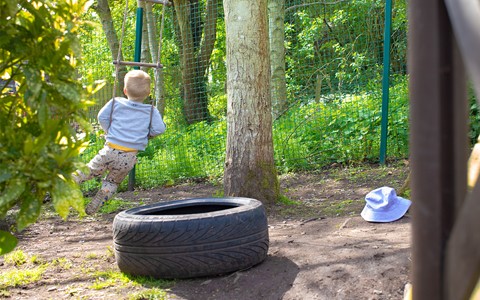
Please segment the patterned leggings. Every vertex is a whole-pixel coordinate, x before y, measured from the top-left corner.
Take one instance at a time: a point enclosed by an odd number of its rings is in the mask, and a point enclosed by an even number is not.
[[[108,173],[102,182],[102,186],[100,190],[97,194],[94,199],[101,196],[104,200],[108,200],[116,191],[119,185],[125,178],[137,162],[136,156],[137,152],[126,152],[112,148],[108,146],[104,146],[99,152],[87,165],[89,169],[88,175],[78,170],[74,176],[74,180],[79,184],[92,178],[101,176],[108,171]]]

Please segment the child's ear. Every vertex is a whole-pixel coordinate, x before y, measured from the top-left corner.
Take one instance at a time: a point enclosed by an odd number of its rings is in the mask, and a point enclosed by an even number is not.
[[[125,88],[124,87],[123,92],[126,96],[127,94],[127,89]]]

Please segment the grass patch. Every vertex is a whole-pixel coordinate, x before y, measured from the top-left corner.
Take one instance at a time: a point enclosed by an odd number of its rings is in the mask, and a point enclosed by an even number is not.
[[[21,250],[16,250],[14,251],[9,253],[5,255],[4,260],[5,264],[8,265],[16,266],[20,266],[26,263],[27,261],[27,255]]]
[[[286,196],[285,195],[281,195],[278,200],[279,203],[284,205],[291,206],[295,206],[299,205],[299,202],[294,200],[292,200]]]
[[[128,300],[162,300],[167,299],[166,296],[166,292],[163,290],[157,288],[154,288],[132,294],[128,296]]]
[[[371,166],[366,164],[362,164],[357,166],[353,165],[345,168],[331,169],[330,178],[337,180],[347,180],[357,182],[363,182],[375,179],[382,179],[387,177],[392,169],[391,167],[383,166]]]
[[[0,296],[5,297],[9,296],[8,288],[20,287],[40,281],[45,272],[50,268],[60,268],[66,270],[71,269],[73,265],[71,261],[65,258],[59,258],[55,259],[50,262],[44,260],[37,255],[28,255],[21,250],[17,250],[4,255],[4,262],[6,266],[10,266],[13,267],[2,271],[0,278]]]
[[[48,265],[42,265],[31,269],[25,269],[21,270],[17,269],[10,270],[3,272],[2,276],[0,276],[0,290],[4,290],[10,287],[16,287],[26,285],[40,280]]]
[[[27,254],[21,250],[16,250],[4,256],[4,265],[10,268],[2,268],[2,272],[0,278],[0,298],[7,297],[11,297],[10,288],[22,288],[31,284],[41,281],[44,276],[50,277],[53,272],[53,274],[67,270],[71,273],[70,278],[77,278],[88,279],[94,283],[87,287],[92,290],[115,289],[124,289],[130,292],[134,286],[135,292],[125,296],[125,299],[166,299],[166,293],[163,289],[173,286],[174,281],[160,280],[151,277],[133,276],[125,274],[115,269],[109,270],[99,270],[97,266],[92,266],[90,260],[101,259],[104,255],[93,253],[86,253],[82,262],[77,267],[69,258],[61,257],[46,261],[40,258],[36,255],[31,255]],[[78,292],[78,287],[70,286],[67,293],[72,296]],[[106,258],[114,256],[112,247],[107,247],[106,252]],[[81,285],[80,290],[86,288]],[[42,282],[36,284],[41,286]]]
[[[99,255],[95,253],[87,253],[85,257],[88,260],[95,260],[99,258]]]
[[[132,208],[136,205],[130,201],[127,201],[121,198],[119,198],[113,197],[104,204],[100,210],[101,213],[108,214],[122,210]]]
[[[58,259],[54,259],[51,264],[53,266],[57,266],[62,269],[67,270],[71,269],[73,265],[72,261],[66,258],[56,258]]]
[[[153,289],[154,288],[160,291],[159,289],[170,287],[173,283],[173,281],[164,280],[156,279],[151,277],[145,276],[133,276],[114,270],[108,271],[97,271],[92,274],[96,281],[89,287],[95,290],[99,290],[115,286],[125,287],[126,286],[141,286]],[[164,299],[162,298],[137,298],[140,299]],[[159,294],[155,292],[153,295]]]
[[[95,282],[89,287],[95,290],[99,290],[114,286],[125,286],[131,282],[127,275],[117,271],[98,271],[93,274],[95,278]]]
[[[106,256],[107,260],[109,258],[114,258],[115,256],[113,248],[111,246],[107,246],[107,252]]]
[[[328,206],[323,209],[322,210],[323,213],[328,216],[339,216],[348,215],[354,213],[355,213],[355,209],[357,208],[356,204],[359,202],[355,200],[345,200],[341,201],[332,203]]]

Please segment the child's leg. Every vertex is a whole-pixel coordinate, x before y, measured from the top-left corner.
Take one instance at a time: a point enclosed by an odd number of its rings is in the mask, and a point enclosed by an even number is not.
[[[109,172],[105,179],[103,180],[102,187],[97,193],[89,204],[86,209],[87,214],[92,214],[98,211],[105,202],[108,201],[115,192],[120,184],[134,166],[137,160],[136,157],[136,152],[125,152],[114,149],[112,149],[110,157],[112,159],[108,165]]]
[[[103,205],[106,201],[108,201],[115,192],[117,190],[118,186],[117,184],[104,180],[101,188],[96,194],[92,200],[87,206],[85,210],[87,214],[91,215],[97,212]]]
[[[108,159],[107,159],[110,148],[104,146],[99,152],[87,165],[88,169],[88,173],[85,173],[79,170],[78,170],[73,174],[73,178],[76,183],[80,184],[95,177],[101,176],[107,169],[108,162],[107,164]]]

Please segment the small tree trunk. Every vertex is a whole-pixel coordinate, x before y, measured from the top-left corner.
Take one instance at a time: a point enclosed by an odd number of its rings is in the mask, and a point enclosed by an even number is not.
[[[157,34],[155,18],[154,17],[152,8],[153,4],[150,2],[146,2],[146,22],[148,30],[149,43],[151,56],[154,63],[161,62],[161,48],[159,52],[159,47],[161,47],[162,41],[158,41],[162,36]],[[163,117],[164,114],[165,106],[165,91],[164,74],[163,69],[155,70],[155,92],[154,90],[158,110],[159,110]],[[160,57],[157,56],[160,51]],[[161,20],[158,21],[161,22]]]
[[[323,79],[322,74],[318,74],[316,75],[315,92],[315,100],[318,104],[321,100],[322,90],[322,85]]]
[[[247,1],[225,0],[224,4],[226,28],[227,66],[227,140],[226,159],[224,177],[224,191],[226,196],[242,196],[255,198],[265,203],[272,204],[279,198],[279,185],[273,155],[272,123],[270,85],[270,72],[267,21],[267,0]]]
[[[149,63],[152,62],[152,55],[150,52],[150,37],[148,33],[148,26],[146,26],[147,20],[147,12],[145,8],[145,2],[140,0],[137,1],[138,7],[143,8],[143,14],[142,25],[143,23],[142,30],[142,38],[140,62],[147,62]],[[140,69],[148,73],[150,69],[151,68],[145,67],[141,67]]]
[[[175,10],[181,37],[181,56],[180,56],[182,68],[184,111],[185,118],[188,124],[211,119],[208,109],[207,80],[206,72],[210,63],[210,58],[216,38],[217,0],[211,0],[207,1],[206,13],[203,40],[202,38],[201,13],[199,10],[199,5],[198,0],[187,1],[185,0],[174,0]]]
[[[112,55],[112,60],[117,60],[118,56],[119,41],[114,25],[112,17],[110,8],[107,0],[97,0],[97,5],[93,7],[99,17],[101,21],[103,30],[107,39],[107,42]],[[117,86],[116,95],[123,95],[124,79],[125,75],[127,72],[126,66],[120,66],[118,76],[115,80],[117,80]],[[123,55],[120,51],[120,60],[123,60]]]

